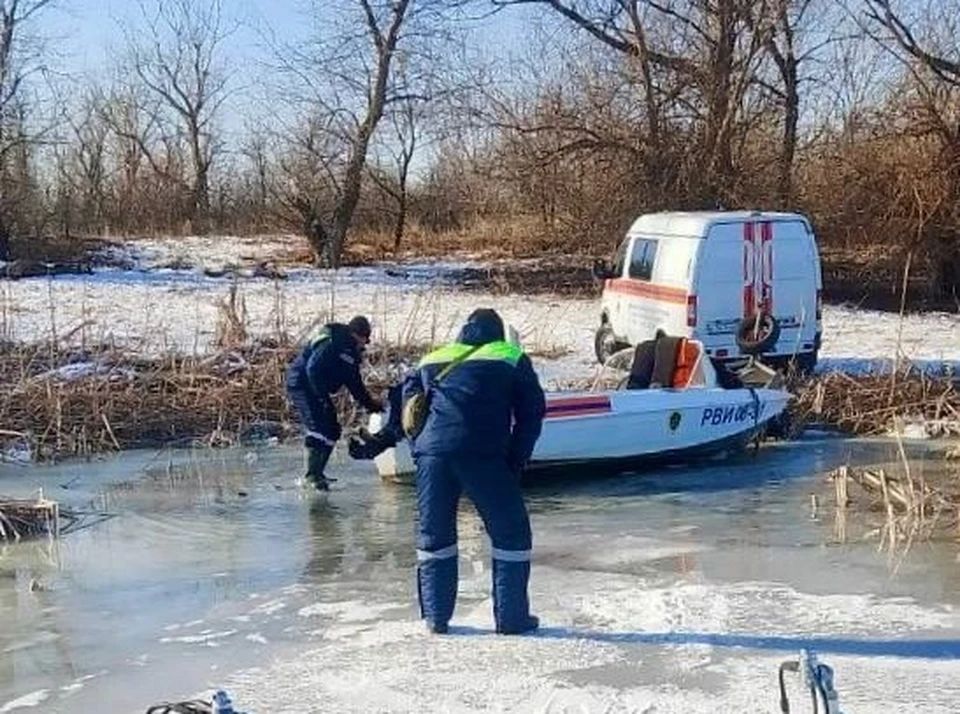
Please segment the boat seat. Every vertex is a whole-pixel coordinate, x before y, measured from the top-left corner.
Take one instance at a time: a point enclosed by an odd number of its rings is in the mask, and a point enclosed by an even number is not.
[[[638,344],[635,350],[626,389],[638,389],[657,388],[673,385],[678,351],[683,338],[666,336],[644,341]]]
[[[696,343],[685,338],[683,338],[680,342],[675,365],[672,376],[671,386],[680,389],[685,388],[690,384],[700,353],[700,349]]]

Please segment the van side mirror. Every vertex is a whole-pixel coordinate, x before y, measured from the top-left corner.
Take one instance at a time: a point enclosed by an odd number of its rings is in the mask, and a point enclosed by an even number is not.
[[[600,259],[596,259],[593,264],[592,273],[595,279],[603,281],[604,280],[611,279],[615,277],[612,270],[604,260]]]

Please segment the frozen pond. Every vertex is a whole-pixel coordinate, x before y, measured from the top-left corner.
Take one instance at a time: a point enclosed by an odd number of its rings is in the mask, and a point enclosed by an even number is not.
[[[917,546],[894,575],[874,542],[832,545],[832,517],[828,502],[811,515],[810,494],[824,487],[814,476],[842,463],[874,463],[894,458],[894,445],[881,441],[849,441],[813,435],[800,442],[773,445],[724,465],[678,468],[634,476],[553,484],[528,492],[536,539],[531,599],[545,626],[537,637],[505,638],[492,635],[486,546],[473,512],[465,506],[461,521],[461,593],[452,636],[426,636],[417,623],[412,575],[414,512],[411,488],[380,484],[371,465],[338,460],[336,489],[325,497],[302,492],[291,483],[302,465],[299,450],[132,453],[91,464],[75,463],[43,468],[0,465],[0,493],[25,495],[38,487],[69,506],[107,509],[117,517],[52,544],[45,541],[0,547],[0,712],[141,712],[161,700],[181,700],[225,685],[241,709],[252,714],[371,711],[674,712],[778,712],[777,665],[810,645],[835,669],[843,712],[954,712],[960,709],[960,624],[957,549],[951,544]],[[807,712],[810,700],[793,687],[794,712]]]

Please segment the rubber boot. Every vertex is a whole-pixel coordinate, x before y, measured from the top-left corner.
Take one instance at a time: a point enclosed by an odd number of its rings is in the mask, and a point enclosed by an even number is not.
[[[317,490],[324,491],[329,491],[329,483],[334,479],[328,479],[325,474],[324,470],[332,453],[332,449],[328,446],[324,445],[314,445],[306,447],[306,471],[305,480],[314,486]]]

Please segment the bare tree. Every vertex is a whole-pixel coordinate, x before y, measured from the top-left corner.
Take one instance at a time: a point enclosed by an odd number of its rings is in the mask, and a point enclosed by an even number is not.
[[[386,168],[378,161],[370,172],[370,177],[377,185],[395,204],[393,235],[393,247],[395,251],[400,249],[406,227],[409,204],[409,183],[410,169],[421,139],[422,125],[422,117],[419,110],[423,104],[419,99],[409,97],[396,106],[390,116],[393,132],[389,145],[385,150],[389,155],[393,166]]]
[[[656,186],[663,166],[657,164],[657,156],[675,160],[666,150],[669,117],[677,127],[689,123],[697,127],[696,144],[685,153],[694,155],[689,175],[702,185],[700,201],[706,203],[730,203],[735,201],[736,168],[734,150],[746,94],[752,85],[768,32],[766,25],[754,22],[755,7],[765,7],[765,0],[730,0],[669,2],[653,0],[491,0],[497,6],[539,4],[624,57],[630,65],[638,67],[643,89],[650,172],[648,183]]]
[[[192,170],[189,188],[191,195],[190,218],[204,221],[210,209],[210,173],[212,165],[221,148],[216,125],[219,112],[229,93],[229,74],[224,65],[222,50],[235,28],[224,19],[222,0],[146,0],[140,5],[143,27],[127,28],[132,69],[144,92],[133,95],[145,100],[141,106],[155,125],[166,127],[163,143],[167,145],[182,138],[186,145]],[[158,173],[167,174],[153,148],[140,133],[127,133],[126,138],[140,143],[139,149]]]
[[[772,97],[781,114],[780,143],[777,165],[776,199],[781,208],[790,207],[793,199],[793,173],[800,136],[799,128],[804,104],[809,103],[811,92],[801,93],[801,85],[816,78],[805,68],[819,60],[823,50],[841,39],[846,24],[832,2],[820,2],[816,0],[765,0],[756,5],[750,21],[754,31],[762,34],[764,52],[772,64],[772,72],[758,71],[754,81]],[[822,68],[818,78],[823,82],[829,81]],[[761,110],[765,111],[769,108],[765,104]]]
[[[289,151],[286,162],[283,203],[295,208],[318,262],[337,267],[340,263],[347,235],[359,202],[368,159],[379,124],[392,106],[415,97],[427,100],[432,94],[428,77],[435,77],[439,48],[453,25],[449,20],[467,0],[328,0],[315,8],[333,21],[325,22],[321,33],[299,47],[280,47],[277,51],[282,75],[288,79],[284,98],[301,117],[293,131],[313,133],[310,139],[290,135],[289,146],[307,152],[296,162]],[[299,163],[302,167],[315,165],[320,174],[294,176],[289,171]],[[404,77],[396,76],[400,54],[404,57]],[[335,155],[326,150],[335,147]]]
[[[97,91],[84,92],[76,106],[66,102],[65,123],[69,130],[66,155],[61,162],[61,181],[70,185],[71,193],[79,196],[79,214],[77,222],[85,230],[99,228],[106,215],[108,171],[107,160],[110,126],[103,120],[102,99]]]
[[[131,229],[128,222],[134,215],[142,217],[139,192],[142,171],[147,163],[145,156],[150,156],[156,172],[160,172],[153,142],[156,122],[150,119],[141,108],[143,101],[134,90],[118,89],[111,96],[98,98],[97,105],[102,121],[110,128],[109,151],[113,159],[116,174],[114,192],[115,204],[112,212],[117,224]]]
[[[664,47],[657,44],[656,33],[651,24],[655,22],[641,2],[628,0],[575,2],[571,0],[491,0],[495,6],[504,7],[508,5],[540,5],[555,13],[606,47],[626,58],[630,69],[639,76],[642,88],[643,121],[645,128],[642,145],[642,160],[650,187],[663,185],[669,159],[666,119],[671,92],[671,74],[688,73],[694,68],[689,59],[679,54],[674,47]]]
[[[308,239],[317,263],[334,263],[324,218],[332,214],[340,193],[340,175],[341,157],[348,154],[349,147],[332,127],[333,119],[329,113],[318,116],[310,116],[285,130],[275,163],[274,180],[269,183],[271,202],[278,207],[281,219],[293,217],[299,221],[299,228]]]
[[[240,152],[248,162],[252,173],[251,187],[253,191],[251,198],[255,212],[261,219],[266,212],[270,193],[269,189],[270,167],[269,156],[270,148],[267,135],[264,130],[258,127],[248,126],[246,134],[241,145]]]
[[[584,64],[533,88],[529,96],[513,97],[490,93],[485,97],[491,108],[487,121],[498,131],[486,159],[475,160],[477,170],[498,183],[512,187],[511,209],[515,212],[536,214],[542,235],[556,238],[559,232],[582,235],[585,225],[601,233],[604,229],[619,230],[623,212],[633,213],[641,207],[662,208],[676,175],[652,155],[652,148],[647,142],[648,136],[636,127],[643,122],[643,114],[635,107],[633,78],[627,72],[615,77],[602,65]],[[656,184],[653,166],[663,169]],[[663,141],[669,135],[664,127]],[[629,205],[619,205],[626,198]]]
[[[330,53],[293,52],[291,61],[284,62],[284,70],[303,80],[315,101],[309,111],[315,115],[319,109],[328,119],[307,121],[309,132],[305,141],[297,141],[304,150],[308,174],[291,177],[292,191],[286,202],[297,209],[318,262],[335,267],[339,264],[347,232],[360,197],[361,185],[370,145],[388,102],[394,63],[403,28],[411,8],[411,0],[404,0],[375,6],[371,0],[357,0],[352,10],[360,15],[359,28],[344,29],[337,37],[319,38],[319,44]],[[312,162],[322,169],[327,197],[320,197],[315,174],[310,176]],[[324,150],[333,143],[345,151],[346,160],[341,165],[337,157]],[[347,101],[358,101],[358,107],[348,106]],[[354,62],[359,59],[359,73]],[[338,72],[333,63],[343,67]]]
[[[792,194],[792,173],[798,138],[798,127],[800,116],[800,76],[799,69],[802,59],[797,48],[797,33],[812,0],[775,0],[772,10],[772,29],[765,39],[765,49],[775,64],[779,80],[778,85],[767,85],[781,104],[783,113],[782,140],[778,170],[777,193],[781,207],[788,207]]]
[[[53,0],[0,0],[0,261],[9,258],[15,210],[12,204],[15,194],[12,183],[24,177],[16,176],[11,166],[15,153],[24,156],[24,143],[31,142],[31,136],[23,122],[22,90],[24,83],[31,73],[39,69],[38,45],[24,32],[32,18],[51,4]]]
[[[936,217],[924,219],[925,234],[923,238],[934,265],[934,283],[938,295],[957,297],[960,283],[960,43],[958,39],[960,8],[957,3],[934,2],[929,5],[925,14],[926,23],[908,22],[889,0],[864,0],[866,11],[866,27],[877,41],[883,43],[905,63],[917,87],[919,118],[914,123],[914,132],[935,136],[940,144],[939,160],[946,182],[947,200],[937,203]]]

